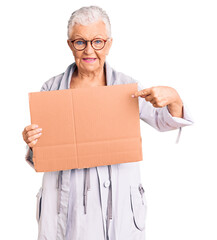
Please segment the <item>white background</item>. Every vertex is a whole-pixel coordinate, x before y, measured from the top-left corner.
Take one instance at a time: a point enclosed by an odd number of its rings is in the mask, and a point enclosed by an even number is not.
[[[217,240],[217,203],[216,128],[216,107],[217,53],[217,13],[216,1],[185,0],[179,1],[174,0],[130,1],[74,1],[40,0],[36,1],[12,0],[0,4],[0,20],[1,42],[0,46],[1,76],[1,152],[1,205],[1,239],[37,239],[37,224],[35,216],[36,208],[36,194],[41,185],[42,173],[36,173],[24,160],[26,145],[22,138],[22,132],[25,126],[30,125],[30,119],[28,97],[28,92],[39,91],[43,83],[50,78],[63,72],[74,60],[66,42],[67,38],[67,22],[72,12],[82,6],[97,5],[105,9],[110,17],[112,26],[113,45],[107,60],[112,67],[138,80],[146,87],[162,85],[174,87],[188,107],[195,122],[193,126],[183,128],[179,144],[174,144],[179,130],[160,133],[141,120],[141,125],[144,160],[141,164],[142,181],[145,188],[148,205],[147,226],[146,235],[148,240],[181,240],[204,239]]]

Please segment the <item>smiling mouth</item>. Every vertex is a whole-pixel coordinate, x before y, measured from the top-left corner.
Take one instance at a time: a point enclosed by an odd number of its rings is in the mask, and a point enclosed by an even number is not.
[[[86,62],[94,62],[96,59],[97,58],[81,58]]]

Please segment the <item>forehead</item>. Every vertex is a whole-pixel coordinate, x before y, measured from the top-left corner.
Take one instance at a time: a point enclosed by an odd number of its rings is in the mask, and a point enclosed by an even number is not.
[[[86,25],[75,24],[72,29],[70,36],[70,38],[77,37],[81,37],[85,39],[90,39],[97,36],[102,37],[107,37],[107,32],[105,23],[101,20],[98,21],[90,24]]]

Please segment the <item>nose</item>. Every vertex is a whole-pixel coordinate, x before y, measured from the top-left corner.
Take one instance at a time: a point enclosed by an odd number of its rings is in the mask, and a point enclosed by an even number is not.
[[[87,45],[85,49],[84,48],[84,52],[87,54],[89,54],[93,53],[94,49],[92,47],[90,42],[87,42]]]

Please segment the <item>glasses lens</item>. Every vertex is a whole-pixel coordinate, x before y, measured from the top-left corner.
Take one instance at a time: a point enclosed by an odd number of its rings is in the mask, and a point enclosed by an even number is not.
[[[104,47],[105,43],[102,39],[94,39],[92,42],[93,48],[98,49],[102,49]]]
[[[86,44],[85,41],[80,39],[81,40],[78,40],[74,41],[74,46],[77,50],[81,50],[85,48]]]

